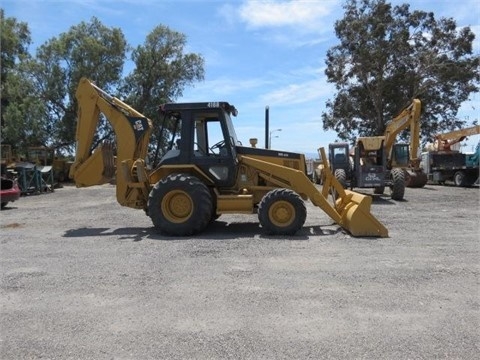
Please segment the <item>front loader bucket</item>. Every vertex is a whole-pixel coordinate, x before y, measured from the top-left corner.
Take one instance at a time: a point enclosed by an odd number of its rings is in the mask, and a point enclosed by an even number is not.
[[[323,160],[324,168],[324,182],[321,193],[310,197],[316,206],[320,206],[329,216],[346,230],[353,236],[358,237],[388,237],[388,231],[384,225],[374,217],[370,210],[372,201],[370,196],[361,194],[353,191],[344,189],[331,171],[326,161],[326,157],[324,149],[320,148],[320,153]],[[333,206],[326,200],[330,194],[335,194],[335,200]]]
[[[372,199],[371,197],[351,191],[345,190],[345,195],[342,197],[336,200],[336,207],[341,219],[340,225],[354,236],[357,237],[388,237],[388,231],[383,224],[376,219],[370,211]]]
[[[317,187],[302,171],[246,156],[241,156],[241,162],[246,165],[258,170],[261,176],[279,187],[288,188],[297,192],[304,200],[309,199],[315,206],[319,207],[336,223],[342,227],[353,236],[364,237],[388,237],[388,230],[371,214],[370,209],[372,200],[369,196],[344,189],[340,183],[334,176],[328,166],[323,148],[320,148],[324,166],[324,181],[321,192]],[[335,194],[336,201],[332,203],[329,198],[331,194]]]

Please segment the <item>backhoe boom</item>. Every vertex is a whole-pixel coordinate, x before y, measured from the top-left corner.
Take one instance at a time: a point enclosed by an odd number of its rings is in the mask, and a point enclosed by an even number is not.
[[[117,199],[121,205],[137,208],[146,208],[145,194],[150,190],[145,169],[145,163],[152,126],[151,121],[143,115],[117,98],[110,96],[87,79],[82,77],[76,93],[78,104],[78,118],[76,136],[77,143],[75,160],[70,170],[70,176],[75,182],[78,187],[98,185],[112,181],[116,173]],[[105,116],[112,127],[116,138],[116,145],[107,142],[100,145],[91,153],[91,147],[101,114]],[[114,155],[116,151],[116,162]]]

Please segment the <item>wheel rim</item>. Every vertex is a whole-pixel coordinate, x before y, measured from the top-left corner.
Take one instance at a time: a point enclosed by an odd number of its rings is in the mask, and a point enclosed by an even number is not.
[[[294,221],[295,215],[295,209],[292,204],[286,201],[277,201],[270,207],[269,212],[269,217],[271,222],[276,226],[282,227],[289,226]]]
[[[455,184],[458,186],[460,186],[462,182],[463,178],[461,174],[457,173],[455,175]]]
[[[187,220],[191,215],[193,211],[193,203],[191,198],[186,192],[179,190],[175,190],[169,192],[162,200],[161,206],[162,212],[167,220],[171,222],[177,223],[181,223]]]

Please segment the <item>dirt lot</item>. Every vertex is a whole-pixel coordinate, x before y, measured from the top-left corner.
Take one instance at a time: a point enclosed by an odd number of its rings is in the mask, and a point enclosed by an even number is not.
[[[190,238],[170,238],[155,234],[150,221],[143,212],[122,207],[116,203],[114,186],[106,185],[85,189],[68,186],[49,194],[23,197],[1,211],[1,320],[0,359],[406,359],[475,359],[480,352],[479,217],[479,189],[431,186],[421,189],[406,189],[406,201],[394,202],[385,197],[375,197],[372,212],[389,230],[390,238],[353,238],[332,223],[322,211],[308,204],[308,216],[304,229],[294,238],[263,236],[255,215],[223,216],[202,235]]]

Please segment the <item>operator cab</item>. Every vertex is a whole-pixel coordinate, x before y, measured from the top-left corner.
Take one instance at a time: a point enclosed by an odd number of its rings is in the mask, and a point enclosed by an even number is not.
[[[161,107],[160,111],[164,118],[164,124],[169,124],[168,129],[172,135],[167,151],[161,160],[159,166],[168,165],[196,165],[204,173],[219,187],[232,187],[236,181],[236,145],[240,145],[235,133],[231,117],[238,115],[235,107],[225,102],[210,102],[208,103],[198,103],[166,104]]]
[[[393,145],[392,150],[391,158],[391,162],[390,166],[397,167],[406,167],[409,165],[410,153],[410,149],[409,151],[410,146],[409,144],[399,143]],[[416,156],[416,154],[413,155]]]
[[[343,169],[348,172],[350,168],[349,147],[348,143],[338,142],[340,143],[335,143],[329,144],[329,160],[333,172],[338,169]]]

